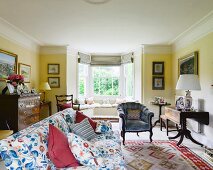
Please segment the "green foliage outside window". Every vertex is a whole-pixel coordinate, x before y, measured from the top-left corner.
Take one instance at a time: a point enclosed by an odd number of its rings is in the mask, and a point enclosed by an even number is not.
[[[79,93],[80,95],[84,95],[85,93],[85,84],[84,79],[79,79]]]
[[[93,80],[94,94],[97,95],[119,95],[119,77],[120,71],[119,67],[94,67],[93,70]]]

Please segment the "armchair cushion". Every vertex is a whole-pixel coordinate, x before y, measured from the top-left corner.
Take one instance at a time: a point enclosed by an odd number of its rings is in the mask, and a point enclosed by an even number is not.
[[[130,120],[140,120],[141,115],[140,117],[141,110],[137,109],[127,109],[127,113],[128,111],[127,115],[127,119]]]
[[[126,125],[126,131],[140,131],[149,130],[150,126],[149,128],[149,124],[144,122],[140,120],[127,120]]]

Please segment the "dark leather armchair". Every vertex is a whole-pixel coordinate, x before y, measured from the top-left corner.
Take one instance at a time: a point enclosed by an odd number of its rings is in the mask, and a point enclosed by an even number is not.
[[[152,142],[152,134],[153,136],[152,127],[152,119],[154,115],[154,113],[149,111],[147,107],[142,104],[133,102],[128,102],[126,103],[122,103],[118,105],[117,109],[120,119],[119,118],[119,123],[121,130],[121,135],[123,138],[123,144],[125,144],[125,133],[128,132],[136,132],[138,136],[139,131],[140,132],[150,131],[150,142]]]

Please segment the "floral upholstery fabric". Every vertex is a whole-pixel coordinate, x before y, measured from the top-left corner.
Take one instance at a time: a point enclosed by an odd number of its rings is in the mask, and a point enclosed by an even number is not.
[[[72,133],[68,135],[69,144],[72,152],[76,158],[81,164],[86,166],[92,169],[107,170],[112,170],[116,169],[119,170],[126,169],[125,167],[125,163],[121,152],[121,148],[119,144],[114,141],[110,140],[102,141],[98,141],[94,143],[84,140],[80,137]]]
[[[48,168],[48,164],[50,161],[47,155],[48,150],[47,146],[48,130],[44,127],[41,126],[31,133],[28,134],[22,138],[24,140],[30,151],[32,153],[36,160],[37,166],[37,168]]]
[[[93,142],[105,140],[111,140],[116,142],[120,144],[120,136],[119,131],[111,131],[111,132],[103,134],[100,134],[96,136],[97,137],[93,139],[89,142]]]
[[[69,128],[66,122],[63,117],[59,114],[58,116],[55,116],[49,119],[49,123],[58,128],[63,132],[66,134],[70,133],[69,132]]]
[[[76,112],[75,111],[70,109],[65,109],[67,110],[62,110],[64,111],[60,112],[61,115],[64,119],[69,127],[73,124],[75,123],[76,119]]]
[[[95,132],[100,133],[106,133],[112,131],[112,126],[110,122],[111,121],[98,121],[96,125],[96,127]]]
[[[1,153],[1,157],[4,162],[7,169],[23,169],[21,168],[30,169],[28,170],[32,169],[37,166],[34,156],[32,155],[27,146],[21,138],[18,139],[13,140],[10,140],[6,139],[1,141],[0,146]]]
[[[33,125],[14,134],[7,138],[0,141],[0,153],[1,157],[4,162],[7,169],[16,170],[20,170],[24,169],[29,170],[59,170],[54,165],[48,158],[47,142],[49,127],[49,122],[60,129],[66,134],[69,132],[68,124],[74,122],[75,122],[75,112],[71,109],[66,109],[51,116]],[[92,146],[92,153],[101,166],[99,166],[95,169],[106,170],[117,169],[121,170],[125,169],[125,165],[123,161],[121,150],[119,151],[120,139],[118,131],[112,131],[107,133],[98,135],[93,139],[90,142]],[[94,166],[78,166],[80,167],[67,168],[63,168],[60,170],[74,170],[79,169],[83,170],[88,169],[94,170]],[[70,115],[70,118],[66,119],[66,115]],[[107,143],[102,143],[104,139]],[[102,146],[107,146],[107,149]],[[112,141],[110,144],[110,140]]]
[[[102,156],[102,154],[93,144],[86,140],[85,140],[79,136],[72,133],[71,132],[68,136],[68,138],[69,146],[73,154],[78,161],[83,165],[96,168],[96,167],[101,166],[102,166],[103,162],[103,160],[98,158]]]

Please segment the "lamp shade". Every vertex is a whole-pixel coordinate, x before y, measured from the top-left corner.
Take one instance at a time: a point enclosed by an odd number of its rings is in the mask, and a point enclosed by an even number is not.
[[[43,91],[51,90],[51,89],[48,82],[41,82],[41,83],[39,87],[40,90],[45,90]]]
[[[201,90],[201,88],[199,80],[198,75],[190,74],[183,74],[182,76],[181,74],[177,83],[176,88],[178,90]]]

